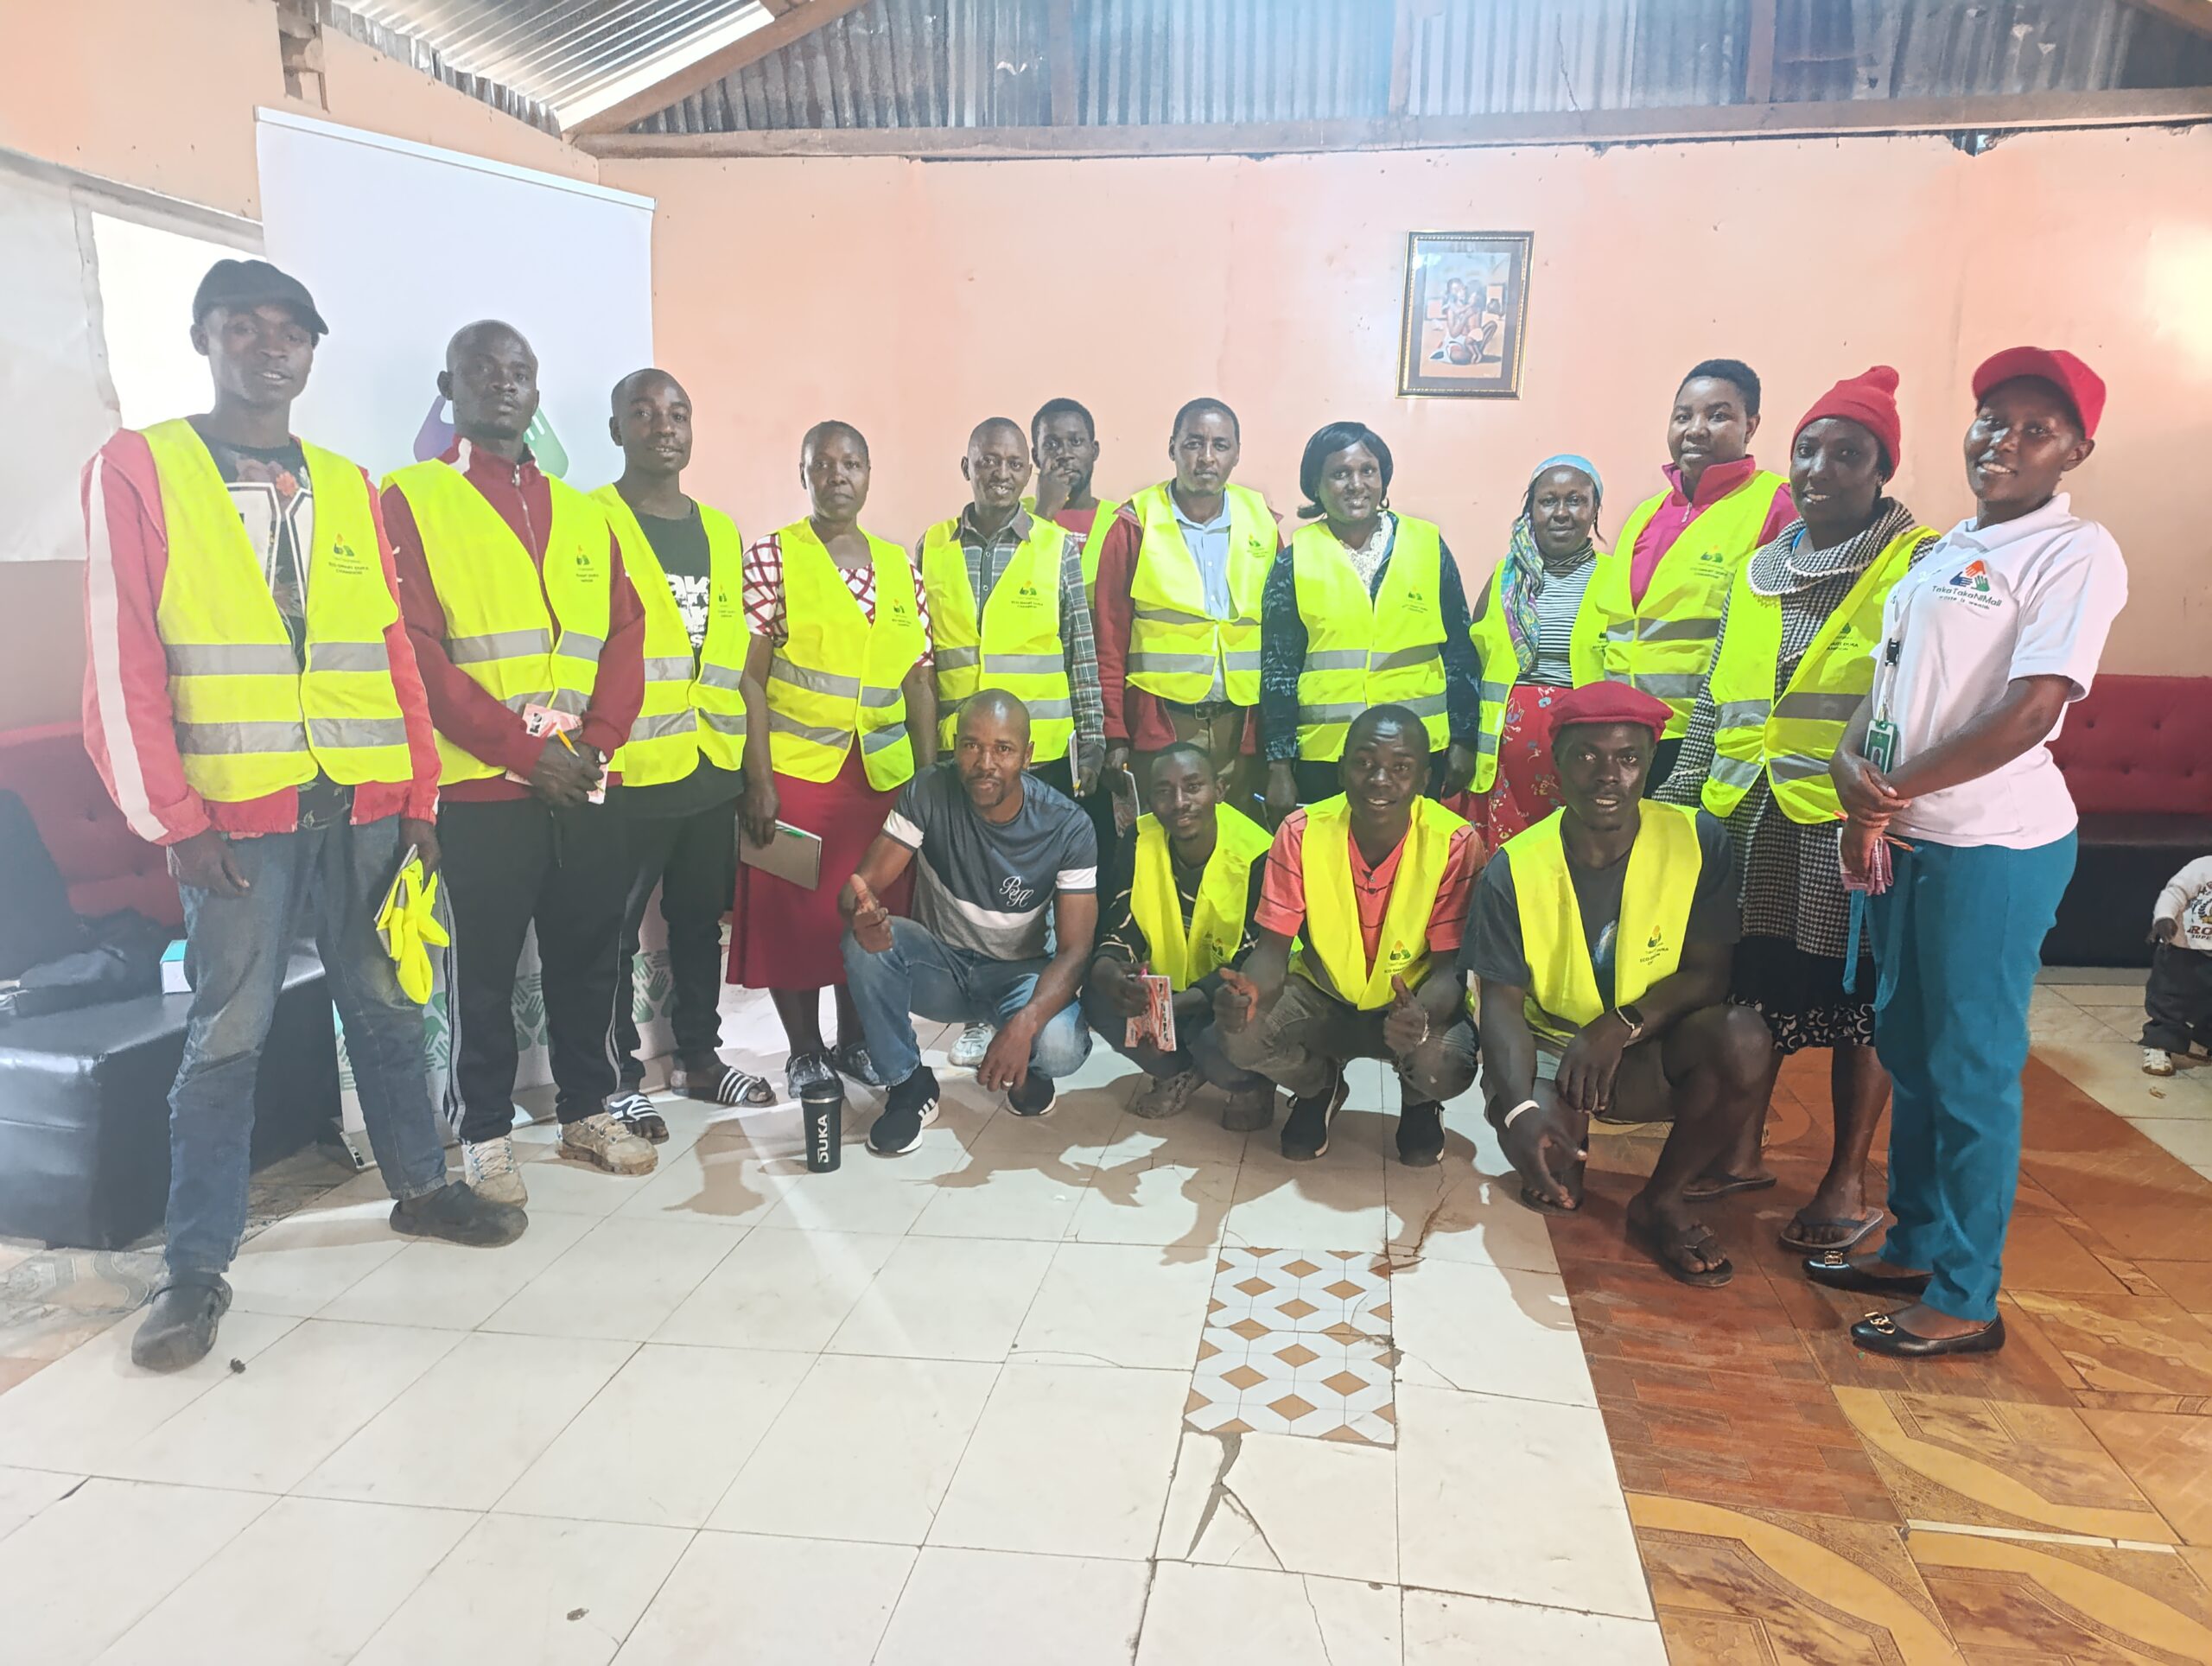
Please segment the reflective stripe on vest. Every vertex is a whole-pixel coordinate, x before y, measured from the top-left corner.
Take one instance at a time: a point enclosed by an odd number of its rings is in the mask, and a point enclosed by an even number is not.
[[[413,513],[436,596],[445,614],[448,658],[472,680],[517,713],[535,703],[581,716],[588,707],[610,621],[611,537],[604,512],[590,497],[548,475],[552,512],[542,566],[467,477],[447,462],[435,460],[406,466],[388,475],[386,484],[399,488]],[[495,777],[502,767],[467,752],[438,734],[442,784]]]
[[[1131,896],[1132,916],[1147,938],[1152,972],[1167,977],[1175,991],[1185,990],[1212,971],[1233,962],[1245,935],[1250,874],[1254,863],[1265,858],[1273,841],[1267,830],[1228,804],[1216,804],[1216,842],[1199,882],[1187,928],[1174,880],[1169,837],[1156,817],[1147,813],[1136,821]]]
[[[1507,840],[1501,851],[1507,856],[1531,982],[1524,995],[1524,1014],[1532,1030],[1561,1044],[1611,1008],[1632,1003],[1679,966],[1690,908],[1703,862],[1694,808],[1645,801],[1624,880],[1621,913],[1615,933],[1614,989],[1608,1004],[1599,989],[1580,909],[1567,865],[1561,833],[1563,810]]]
[[[1073,709],[1061,633],[1060,580],[1068,534],[1052,522],[1031,516],[1031,531],[995,578],[978,625],[973,586],[956,518],[931,526],[922,542],[922,577],[930,615],[941,747],[950,748],[961,705],[986,688],[1001,690],[1021,699],[1029,709],[1034,762],[1044,764],[1066,756],[1074,734]]]
[[[1132,581],[1133,618],[1128,664],[1128,682],[1162,699],[1190,705],[1209,698],[1218,672],[1227,701],[1249,707],[1258,703],[1262,603],[1268,573],[1275,556],[1277,535],[1263,498],[1252,489],[1230,484],[1224,491],[1230,517],[1228,579],[1235,617],[1217,621],[1206,613],[1204,582],[1178,522],[1167,485],[1147,487],[1130,500],[1143,531]]]
[[[1704,807],[1716,817],[1728,817],[1763,772],[1770,778],[1777,804],[1791,821],[1805,825],[1834,822],[1842,808],[1827,769],[1848,724],[1872,684],[1885,600],[1922,542],[1936,535],[1931,528],[1914,525],[1885,545],[1819,627],[1777,696],[1783,634],[1783,601],[1751,589],[1746,562],[1730,592],[1725,632],[1711,673],[1710,691],[1717,710],[1713,760],[1700,795]]]
[[[832,558],[808,521],[801,520],[779,532],[788,638],[772,658],[766,685],[772,763],[777,772],[821,783],[835,779],[857,740],[868,781],[876,791],[887,791],[910,779],[915,771],[902,681],[930,646],[918,612],[912,568],[902,547],[866,534],[874,572],[874,620],[864,614]]]
[[[1306,976],[1363,1011],[1380,1010],[1393,1001],[1392,978],[1402,977],[1409,988],[1417,988],[1431,972],[1427,938],[1438,892],[1449,856],[1452,836],[1466,823],[1433,799],[1417,797],[1381,925],[1375,958],[1369,961],[1352,879],[1349,802],[1342,794],[1309,807],[1300,847],[1306,908],[1305,942],[1294,965]],[[1313,974],[1316,958],[1326,980]]]
[[[1508,563],[1501,561],[1486,583],[1484,604],[1470,626],[1480,664],[1480,721],[1477,770],[1471,785],[1475,792],[1488,792],[1495,783],[1509,696],[1519,676],[1518,657],[1510,635],[1502,591]],[[1585,585],[1571,628],[1569,658],[1570,675],[1576,687],[1603,679],[1605,617],[1594,595],[1599,588],[1599,569],[1624,557],[1599,550],[1593,557],[1595,564]]]
[[[309,783],[320,773],[343,785],[408,783],[413,775],[404,715],[393,683],[384,633],[398,618],[397,601],[386,573],[369,485],[357,465],[313,445],[302,444],[314,506],[311,547],[302,553],[306,634],[304,670],[271,593],[266,572],[213,457],[190,423],[175,419],[144,431],[158,481],[168,562],[156,612],[184,778],[207,800],[237,803]]]
[[[1671,494],[1657,493],[1632,509],[1615,544],[1618,559],[1593,574],[1591,588],[1606,617],[1604,677],[1631,684],[1666,702],[1672,709],[1667,737],[1682,734],[1709,664],[1722,607],[1738,571],[1755,547],[1777,493],[1788,486],[1783,476],[1764,470],[1700,511],[1661,556],[1640,602],[1631,598],[1631,569],[1636,540]]]
[[[1441,751],[1450,741],[1442,647],[1446,637],[1440,606],[1441,539],[1434,524],[1399,515],[1389,554],[1373,597],[1338,540],[1325,524],[1311,524],[1296,532],[1289,544],[1297,607],[1307,633],[1307,652],[1298,679],[1299,756],[1309,761],[1333,761],[1341,758],[1350,722],[1370,705],[1405,704],[1424,721],[1432,750]]]

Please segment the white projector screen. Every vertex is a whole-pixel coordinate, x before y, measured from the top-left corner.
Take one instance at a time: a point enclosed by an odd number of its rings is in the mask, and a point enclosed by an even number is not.
[[[294,423],[297,431],[362,463],[378,476],[412,460],[415,439],[431,410],[445,345],[454,330],[476,318],[499,317],[522,331],[539,358],[543,413],[567,455],[569,481],[588,490],[620,473],[620,456],[606,433],[611,388],[620,377],[652,362],[651,199],[263,108],[257,125],[264,234],[269,258],[305,282],[330,327]]]

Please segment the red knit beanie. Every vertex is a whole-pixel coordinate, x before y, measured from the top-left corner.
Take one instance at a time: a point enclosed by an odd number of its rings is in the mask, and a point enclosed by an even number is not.
[[[1834,416],[1854,422],[1868,429],[1883,446],[1890,468],[1894,472],[1901,456],[1901,423],[1895,397],[1900,379],[1896,369],[1878,364],[1859,377],[1840,381],[1814,404],[1793,430],[1793,437],[1818,419]]]

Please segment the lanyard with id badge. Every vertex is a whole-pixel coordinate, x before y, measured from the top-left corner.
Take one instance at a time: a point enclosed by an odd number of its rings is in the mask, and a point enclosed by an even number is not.
[[[1842,879],[1849,900],[1843,989],[1847,994],[1853,993],[1869,896],[1889,890],[1892,876],[1889,837],[1885,836],[1872,842],[1866,873],[1855,875],[1840,858]],[[1862,754],[1869,765],[1886,776],[1895,768],[1899,736],[1898,728],[1890,712],[1901,652],[1901,641],[1892,634],[1885,641],[1876,681],[1878,692],[1874,712],[1866,732]]]

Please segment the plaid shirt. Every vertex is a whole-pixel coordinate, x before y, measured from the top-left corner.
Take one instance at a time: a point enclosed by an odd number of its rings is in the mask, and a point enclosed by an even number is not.
[[[1065,541],[1060,575],[1060,630],[1074,713],[1076,766],[1102,761],[1105,747],[1103,708],[1091,614],[1086,599],[1081,564],[1082,538],[1071,534]],[[987,538],[976,528],[972,505],[962,511],[957,527],[978,620],[995,586],[1035,524],[1028,510],[1018,508],[1010,523]],[[914,558],[918,575],[921,566],[921,543],[917,543]]]

